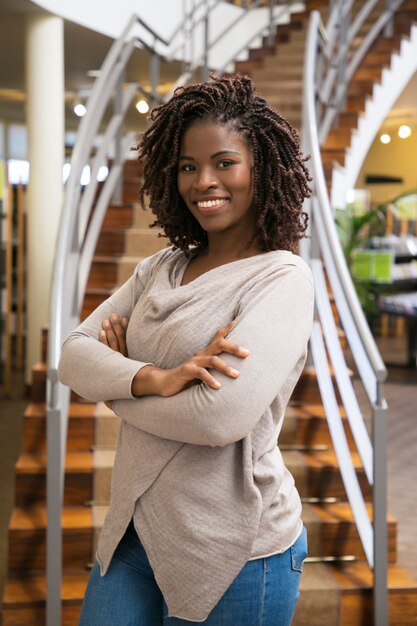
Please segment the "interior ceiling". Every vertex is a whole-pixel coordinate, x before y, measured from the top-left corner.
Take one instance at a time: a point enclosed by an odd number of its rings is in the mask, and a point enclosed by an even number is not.
[[[0,119],[11,121],[25,122],[25,86],[24,65],[25,21],[28,13],[45,13],[29,0],[0,0]],[[68,21],[64,21],[65,52],[65,77],[66,99],[65,113],[67,130],[76,129],[79,121],[73,111],[73,98],[78,93],[88,93],[95,79],[87,75],[87,71],[99,69],[113,40],[107,37]],[[417,74],[400,97],[390,114],[385,125],[392,125],[409,121],[411,125],[417,126]],[[126,80],[140,83],[147,87],[149,61],[148,52],[141,50],[135,50],[127,71]],[[167,64],[161,67],[161,91],[168,90],[181,71],[178,64]],[[127,123],[130,128],[140,128],[144,123],[144,118],[132,107],[128,116]]]

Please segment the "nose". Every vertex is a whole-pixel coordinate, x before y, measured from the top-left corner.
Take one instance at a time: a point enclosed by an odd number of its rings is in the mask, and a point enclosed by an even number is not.
[[[195,177],[193,181],[193,188],[197,191],[201,192],[213,188],[217,187],[217,181],[212,168],[202,168],[197,171]]]

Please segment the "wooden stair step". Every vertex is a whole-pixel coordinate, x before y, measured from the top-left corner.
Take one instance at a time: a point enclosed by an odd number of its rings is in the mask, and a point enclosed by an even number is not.
[[[275,66],[270,66],[253,71],[253,78],[258,90],[258,83],[264,83],[268,81],[297,80],[302,84],[303,74],[303,66],[295,66],[277,65]]]
[[[46,363],[42,362],[43,363],[38,363],[33,366],[31,371],[32,373],[32,380],[31,385],[30,398],[32,402],[44,402],[46,395],[46,383],[47,367]]]
[[[156,216],[152,212],[149,208],[144,208],[138,203],[134,203],[134,216],[133,223],[132,227],[137,228],[148,229],[154,221]],[[151,232],[158,232],[158,230],[152,227]]]
[[[22,507],[38,505],[45,502],[46,498],[46,457],[45,453],[31,454],[21,454],[16,464],[16,506]],[[69,506],[83,504],[93,498],[93,454],[85,452],[68,452],[66,456],[64,505]]]
[[[305,367],[294,389],[290,399],[290,403],[295,404],[293,402],[305,404],[320,404],[322,403],[320,391],[318,386],[317,375],[314,367]],[[339,404],[342,404],[339,393],[335,386],[335,393]],[[330,370],[331,376],[334,383],[335,383],[334,371]],[[352,377],[353,373],[350,369],[347,374]]]
[[[33,573],[27,575],[9,579],[6,584],[3,600],[3,626],[44,626],[46,617],[45,612],[46,583],[45,575],[38,573]],[[63,574],[62,589],[63,626],[77,626],[82,602],[90,571],[81,571]]]
[[[102,229],[100,233],[95,252],[96,255],[111,256],[119,256],[124,253],[125,245],[125,230],[115,230],[117,229],[105,230]]]
[[[355,562],[345,564],[331,565],[327,566],[330,573],[339,586],[341,593],[340,618],[339,626],[368,626],[373,623],[373,609],[372,605],[373,599],[373,574],[365,562]],[[396,564],[390,564],[388,568],[389,614],[389,626],[410,626],[417,623],[417,581],[400,567]]]
[[[85,293],[81,315],[81,320],[83,320],[89,315],[105,300],[111,295],[114,290],[113,288],[88,287]]]
[[[8,561],[9,575],[19,571],[36,570],[44,570],[46,566],[46,532],[47,516],[45,507],[38,506],[29,508],[15,508],[9,521],[9,546]],[[63,550],[63,566],[64,570],[80,568],[85,568],[92,559],[94,534],[92,508],[87,506],[75,506],[71,507],[64,507],[62,516]]]
[[[351,128],[340,127],[330,131],[323,147],[325,149],[345,149],[350,146],[351,140]]]
[[[332,446],[332,442],[327,420],[323,406],[319,404],[310,404],[300,405],[289,404],[285,412],[285,417],[280,435],[278,444],[281,446],[299,445],[312,446]],[[352,433],[345,415],[344,407],[339,407],[348,441],[350,448],[355,449]]]
[[[346,502],[338,502],[331,504],[304,504],[302,516],[304,524],[308,529],[309,557],[321,557],[325,556],[335,557],[352,556],[359,560],[365,560],[365,555],[350,505]],[[396,522],[392,516],[387,516],[388,530],[388,546],[389,562],[394,563],[396,559],[396,548],[397,526]],[[372,520],[372,507],[370,503],[367,504],[368,513]]]
[[[95,255],[91,266],[87,284],[88,288],[105,288],[110,289],[115,286],[117,279],[117,274],[118,258],[111,256]]]
[[[142,261],[146,257],[140,256],[123,256],[120,260],[118,265],[118,269],[117,284],[123,284],[133,273],[138,263]]]
[[[346,155],[345,150],[338,148],[339,149],[321,148],[321,154],[322,160],[324,165],[337,163],[344,166]]]
[[[289,79],[287,80],[282,79],[278,82],[266,81],[260,80],[256,82],[257,91],[260,95],[266,99],[268,99],[281,91],[285,91],[287,95],[295,93],[302,93],[302,82],[296,79],[294,80]]]
[[[292,626],[365,626],[373,624],[373,614],[372,573],[366,563],[360,561],[351,563],[340,563],[332,565],[317,563],[305,563],[300,586],[301,594],[297,604]],[[417,583],[414,579],[395,564],[390,564],[388,568],[389,616],[389,626],[410,626],[417,623]]]
[[[123,203],[130,203],[137,202],[139,198],[140,189],[142,184],[142,179],[138,177],[134,179],[124,180],[123,185],[122,193]]]
[[[89,403],[77,403],[71,402],[69,408],[68,434],[67,441],[67,450],[72,452],[79,451],[89,451],[94,444],[94,436],[96,405]],[[46,450],[46,405],[43,403],[30,403],[24,412],[23,435],[23,444],[22,448],[24,452],[41,452]]]
[[[334,497],[344,501],[347,499],[345,490],[338,465],[337,458],[333,449],[320,451],[311,452],[283,451],[282,455],[286,466],[295,479],[296,486],[299,492],[302,497],[312,497],[319,498]],[[352,461],[365,499],[370,500],[372,493],[368,482],[358,454],[352,451]]]
[[[103,229],[110,230],[114,228],[118,230],[132,226],[133,220],[133,208],[131,203],[124,203],[118,205],[114,204],[109,206],[106,213],[102,226]]]
[[[143,257],[151,255],[167,247],[169,243],[168,239],[162,236],[158,236],[159,232],[155,229],[143,228],[133,228],[126,232],[126,243],[125,256],[139,256]]]

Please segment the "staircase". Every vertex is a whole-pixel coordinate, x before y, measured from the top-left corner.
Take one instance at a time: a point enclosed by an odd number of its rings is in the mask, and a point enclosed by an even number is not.
[[[279,443],[287,466],[294,476],[303,502],[303,520],[308,529],[310,554],[302,579],[301,594],[293,626],[370,626],[372,622],[372,574],[367,565],[340,475],[314,372],[306,368],[288,406]],[[90,404],[73,395],[70,409],[66,463],[64,507],[62,518],[64,571],[62,593],[64,626],[75,626],[109,497],[110,481],[119,421],[103,404]],[[45,500],[45,385],[46,365],[42,363],[34,368],[31,401],[25,413],[22,451],[16,466],[16,504],[9,525],[9,576],[3,600],[3,626],[43,626],[45,622],[45,533],[46,523]],[[128,162],[125,167],[123,204],[109,206],[97,246],[84,301],[82,317],[86,316],[119,284],[129,276],[139,259],[164,247],[165,241],[146,228],[152,219],[136,205],[139,176],[136,162]],[[290,25],[280,27],[277,47],[266,46],[262,51],[253,51],[248,62],[238,63],[236,69],[250,74],[265,97],[298,127],[301,119],[301,71],[306,25],[308,14],[294,14]],[[396,565],[396,521],[388,517],[390,626],[410,626],[417,623],[417,583]],[[361,485],[369,501],[371,493],[342,407],[345,429]],[[334,160],[342,159],[344,148],[337,143],[334,134],[331,144],[325,146],[329,177]],[[340,117],[339,124],[345,138],[349,134],[357,112],[349,111]],[[373,63],[388,63],[390,52],[373,49]],[[351,100],[364,102],[366,95],[361,92]],[[359,74],[358,83],[368,84],[363,74]],[[399,41],[394,37],[388,44],[396,45]],[[44,339],[43,362],[46,357]]]

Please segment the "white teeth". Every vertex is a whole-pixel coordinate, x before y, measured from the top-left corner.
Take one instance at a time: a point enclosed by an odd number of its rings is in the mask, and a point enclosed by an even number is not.
[[[197,202],[197,206],[200,208],[209,208],[213,207],[218,206],[224,203],[225,199],[218,199],[214,200],[202,201]]]

